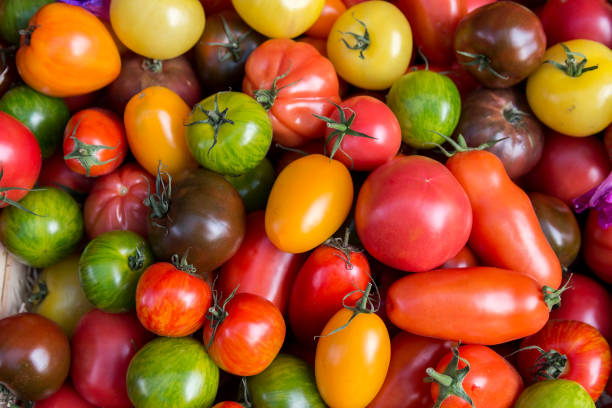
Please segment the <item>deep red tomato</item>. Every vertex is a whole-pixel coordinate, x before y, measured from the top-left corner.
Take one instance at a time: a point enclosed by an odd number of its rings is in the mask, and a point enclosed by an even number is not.
[[[70,170],[63,158],[62,152],[58,152],[43,161],[37,184],[39,186],[58,187],[63,189],[72,195],[78,197],[84,197],[90,192],[94,184],[94,180]]]
[[[63,147],[64,158],[69,168],[77,173],[92,177],[108,174],[120,166],[126,157],[128,146],[122,122],[119,117],[110,111],[98,108],[91,108],[79,112],[72,117],[65,127]]]
[[[440,268],[463,268],[467,267],[478,266],[479,263],[477,258],[473,251],[467,245],[463,248],[462,248],[458,254],[444,263]]]
[[[348,243],[331,240],[316,248],[309,256],[300,270],[294,283],[289,301],[289,320],[292,331],[298,340],[303,344],[310,347],[315,347],[315,336],[319,336],[321,332],[332,316],[342,308],[343,304],[354,306],[356,301],[361,298],[361,293],[354,291],[358,289],[365,290],[370,280],[370,268],[365,254],[348,245]],[[356,292],[351,295],[345,298],[350,292]]]
[[[34,408],[96,408],[81,397],[67,381],[59,390],[49,397],[38,401],[34,404]]]
[[[572,137],[549,131],[546,138],[541,158],[537,165],[525,178],[525,185],[528,190],[541,192],[559,198],[572,208],[572,200],[599,185],[610,172],[611,168],[607,153],[604,145],[596,136],[584,137]]]
[[[606,149],[607,150],[609,159],[612,160],[612,123],[606,130],[604,136],[604,142]]]
[[[204,325],[203,338],[208,353],[218,367],[231,374],[242,376],[249,376],[258,374],[268,367],[277,355],[285,339],[286,328],[283,316],[273,303],[261,296],[249,293],[239,293],[232,297],[228,297],[221,306],[215,301],[214,311],[209,311],[207,317],[212,323]]]
[[[35,184],[40,172],[42,161],[41,151],[38,143],[32,132],[17,120],[4,112],[0,112],[0,208],[4,207],[23,198],[29,192],[22,189],[31,189]]]
[[[84,215],[85,229],[88,235],[92,239],[105,232],[113,230],[129,230],[147,238],[147,225],[148,209],[143,202],[147,197],[147,192],[155,193],[155,179],[137,163],[132,162],[124,165],[111,173],[96,179],[93,187],[85,202],[83,211]]]
[[[494,2],[497,0],[466,0],[467,12],[468,13],[469,13],[475,9]]]
[[[91,404],[108,408],[128,408],[132,406],[127,394],[126,379],[127,368],[132,358],[140,348],[154,337],[142,327],[134,313],[118,314],[107,313],[94,308],[79,321],[72,338],[71,345],[72,356],[71,373],[72,383],[79,394]]]
[[[449,387],[441,385],[436,380],[431,386],[432,397],[435,402],[439,398],[444,401],[439,407],[444,408],[467,408],[473,406],[491,408],[505,408],[512,407],[514,402],[523,390],[523,382],[519,374],[514,367],[501,356],[491,349],[480,345],[466,345],[447,353],[440,361],[436,367],[436,373],[428,369],[427,373],[435,379],[444,381],[450,378],[456,379],[460,375],[459,371],[463,369],[469,364],[469,371],[460,382],[461,388],[473,401],[473,405],[453,393]]]
[[[248,58],[245,68],[246,73],[243,83],[243,91],[254,98],[267,109],[273,126],[275,141],[287,147],[293,147],[305,144],[308,140],[321,137],[324,133],[325,123],[312,115],[315,114],[329,116],[335,107],[331,104],[340,102],[338,79],[332,63],[318,52],[312,45],[287,39],[272,39],[261,44]]]
[[[583,246],[584,258],[588,266],[594,271],[597,276],[606,282],[612,283],[612,228],[603,229],[598,222],[598,210],[591,210],[588,216],[586,226],[583,235]]]
[[[223,265],[219,275],[217,290],[221,292],[222,296],[226,297],[239,285],[237,293],[245,292],[259,295],[273,302],[282,314],[286,314],[292,286],[299,269],[305,260],[305,254],[295,254],[282,251],[276,248],[268,238],[265,232],[265,211],[257,211],[247,215],[246,226],[246,233],[241,245],[235,255]]]
[[[164,262],[158,262],[148,267],[141,276],[137,285],[135,298],[137,317],[146,329],[160,336],[173,337],[182,337],[192,334],[202,326],[205,320],[205,316],[212,303],[212,294],[209,285],[201,276],[197,275],[195,268],[188,264],[186,256],[180,261],[176,255],[172,263]]]
[[[610,347],[605,339],[596,328],[583,322],[567,320],[550,320],[539,332],[522,340],[521,348],[536,346],[543,350],[544,354],[537,350],[522,350],[518,356],[518,367],[524,380],[529,383],[542,380],[562,378],[575,381],[582,385],[595,402],[602,393],[607,383],[612,365]]]
[[[96,102],[102,95],[102,90],[85,94],[68,97],[63,98],[71,114],[73,114],[81,110],[91,107],[96,104]]]
[[[244,408],[244,405],[241,404],[236,402],[230,401],[222,401],[224,402],[220,402],[214,405],[213,408]]]
[[[231,0],[200,0],[204,8],[206,15],[211,15],[218,12],[225,10],[229,10],[233,9],[233,4],[232,6]]]
[[[393,407],[414,408],[430,408],[433,404],[431,397],[431,385],[423,381],[425,370],[436,365],[451,348],[454,342],[418,336],[405,332],[400,332],[391,339],[391,361],[384,384],[375,398],[368,406],[368,408],[384,408]]]
[[[326,122],[327,128],[325,134],[326,138],[325,153],[332,158],[339,160],[351,170],[362,171],[371,171],[390,160],[397,155],[402,141],[401,130],[398,120],[387,105],[374,97],[366,96],[357,96],[346,100],[337,106],[329,118],[318,116]]]

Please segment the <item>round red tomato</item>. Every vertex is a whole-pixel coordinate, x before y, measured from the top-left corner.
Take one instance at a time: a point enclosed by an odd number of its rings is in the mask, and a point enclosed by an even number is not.
[[[413,156],[399,156],[379,167],[369,175],[359,191],[355,213],[356,228],[360,239],[368,253],[387,265],[400,270],[416,272],[429,270],[442,264],[457,254],[465,245],[469,237],[472,224],[472,210],[467,195],[459,183],[445,166],[431,158],[415,155]]]
[[[155,180],[149,173],[136,163],[131,162],[124,165],[111,173],[97,179],[85,203],[83,211],[86,231],[88,235],[92,239],[105,232],[115,230],[128,230],[147,238],[147,226],[148,208],[143,202],[147,197],[147,192],[155,193]]]
[[[598,210],[591,210],[588,216],[586,225],[583,236],[584,240],[583,246],[584,258],[588,266],[594,271],[597,276],[606,282],[612,283],[612,228],[603,229],[599,224],[598,219]]]
[[[37,182],[38,186],[58,187],[63,189],[75,197],[84,197],[90,192],[94,184],[94,180],[86,177],[73,171],[67,166],[62,153],[59,152],[44,160],[42,164],[40,175]]]
[[[69,383],[65,383],[59,390],[49,397],[38,401],[35,403],[34,408],[96,408],[83,399],[74,389]]]
[[[135,295],[137,316],[146,329],[160,336],[173,337],[183,337],[191,334],[200,328],[205,320],[206,313],[212,303],[212,294],[209,285],[202,277],[197,275],[194,267],[188,264],[185,256],[179,263],[178,256],[174,256],[173,263],[159,262],[148,267],[139,279]]]
[[[477,266],[479,265],[479,261],[473,251],[467,245],[461,249],[459,253],[452,258],[445,262],[440,268],[461,268]]]
[[[204,325],[203,339],[209,355],[218,367],[231,374],[242,376],[251,376],[259,373],[269,366],[277,355],[284,341],[286,329],[283,316],[273,303],[261,296],[249,293],[239,293],[234,296],[230,295],[221,306],[216,303],[206,316],[212,323]]]
[[[94,177],[110,173],[121,165],[127,154],[127,142],[122,122],[113,112],[98,108],[91,108],[79,112],[72,117],[66,126],[63,145],[64,159],[71,170],[89,177]]]

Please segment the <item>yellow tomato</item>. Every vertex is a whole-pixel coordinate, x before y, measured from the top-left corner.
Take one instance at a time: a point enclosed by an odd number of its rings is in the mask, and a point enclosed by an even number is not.
[[[340,328],[348,322],[353,312],[347,309],[341,309],[329,321],[323,330],[317,345],[315,357],[315,376],[318,389],[325,402],[332,408],[362,408],[372,401],[382,386],[385,379],[390,362],[391,345],[388,331],[382,319],[374,313],[360,313],[344,328],[328,336],[333,330]]]
[[[152,59],[168,59],[177,57],[183,54],[195,45],[203,33],[205,25],[205,17],[204,10],[199,0],[112,0],[110,8],[110,21],[115,32],[122,43],[136,53]]]
[[[365,89],[376,90],[382,90],[388,88],[400,77],[406,72],[411,59],[413,42],[411,29],[408,21],[404,15],[397,7],[386,1],[367,1],[351,7],[340,16],[333,25],[327,41],[327,53],[338,74],[349,83]]]
[[[180,179],[187,171],[196,168],[198,164],[188,150],[185,139],[185,130],[184,122],[191,112],[189,106],[175,93],[166,87],[154,86],[145,89],[131,98],[126,107],[124,114],[124,121],[128,142],[133,155],[143,168],[153,175],[157,175],[159,160],[164,165],[171,176],[176,179]]]
[[[232,0],[233,6],[242,19],[252,28],[266,36],[272,38],[294,38],[304,33],[309,27],[313,25],[320,15],[326,0]]]
[[[283,169],[276,179],[269,196],[265,214],[265,227],[267,236],[276,247],[289,253],[301,253],[311,250],[325,241],[342,225],[350,210],[353,199],[353,185],[349,170],[340,162],[319,154],[312,154],[296,160]]]
[[[527,79],[526,93],[529,105],[539,120],[549,127],[563,134],[579,137],[594,135],[607,127],[612,121],[612,50],[600,43],[590,40],[578,39],[563,43],[571,52],[583,55],[573,54],[573,63],[560,43],[548,48],[544,57],[545,62]],[[577,67],[583,60],[586,56],[586,62],[582,71]],[[568,69],[561,69],[564,64]],[[597,66],[594,70],[588,68]],[[579,71],[571,73],[573,69]]]

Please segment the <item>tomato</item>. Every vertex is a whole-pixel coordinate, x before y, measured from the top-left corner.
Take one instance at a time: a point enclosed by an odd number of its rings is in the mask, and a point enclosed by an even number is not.
[[[378,168],[370,174],[360,189],[355,210],[356,229],[360,239],[368,253],[386,265],[405,271],[417,272],[429,270],[440,265],[456,255],[465,245],[469,237],[472,223],[472,211],[468,198],[459,183],[441,163],[425,157],[415,156],[399,156]]]
[[[336,20],[330,32],[327,43],[327,53],[337,72],[341,77],[351,84],[361,88],[373,90],[382,90],[388,88],[400,77],[405,73],[410,61],[412,53],[412,34],[410,25],[406,18],[398,8],[390,3],[379,1],[369,1],[354,6],[347,10]]]
[[[340,15],[345,12],[347,8],[341,0],[325,0],[325,3],[321,12],[315,23],[308,28],[305,33],[308,36],[316,38],[327,39],[333,25]]]
[[[293,161],[280,172],[272,188],[267,204],[265,218],[265,229],[269,239],[278,248],[286,252],[301,253],[315,248],[331,236],[342,224],[348,215],[353,201],[353,184],[348,169],[338,161],[318,154],[312,154]]]
[[[38,277],[33,293],[30,298],[35,300],[32,311],[50,319],[58,324],[70,339],[81,317],[93,308],[80,285],[78,271],[78,264],[79,258],[78,254],[73,254],[44,269]]]
[[[491,349],[481,345],[468,345],[455,348],[441,359],[434,370],[431,368],[427,369],[427,374],[434,380],[431,386],[431,393],[437,407],[446,408],[466,408],[472,406],[492,408],[511,408],[523,389],[523,381],[514,367],[501,356]]]
[[[547,134],[541,158],[539,162],[525,178],[525,185],[528,190],[539,192],[559,198],[573,209],[573,200],[601,184],[612,169],[604,144],[597,137],[576,138],[549,131]]]
[[[570,380],[558,379],[538,382],[525,389],[516,402],[514,408],[595,408],[595,405],[586,390],[578,383]]]
[[[74,172],[68,168],[63,158],[63,153],[59,152],[43,161],[40,174],[36,185],[43,187],[55,187],[63,189],[80,202],[88,195],[94,184],[94,179],[85,177],[85,176]]]
[[[300,343],[310,347],[314,346],[315,336],[319,336],[321,332],[332,316],[345,305],[352,307],[361,296],[356,290],[365,290],[370,280],[370,268],[366,255],[356,248],[349,245],[347,239],[335,238],[328,241],[314,250],[308,257],[298,273],[292,288],[289,300],[289,320],[292,331]]]
[[[26,33],[21,35],[21,44],[16,57],[17,66],[20,76],[29,86],[42,93],[52,96],[64,97],[89,93],[102,88],[112,82],[120,74],[121,62],[117,48],[109,32],[99,19],[82,8],[62,3],[52,3],[41,8],[31,19]]]
[[[229,373],[240,376],[252,376],[260,373],[270,365],[279,352],[285,338],[286,327],[281,313],[272,302],[258,295],[244,292],[228,296],[221,306],[216,302],[206,315],[211,324],[205,324],[203,332],[204,343],[211,358],[219,368]]]
[[[532,11],[522,5],[509,1],[498,1],[476,9],[464,17],[457,27],[454,38],[454,49],[457,55],[457,60],[484,85],[491,88],[506,88],[521,82],[537,69],[545,58],[544,54],[546,50],[546,37],[540,21]]]
[[[229,401],[223,401],[214,405],[213,408],[243,408],[245,407],[241,404],[237,402]]]
[[[74,389],[69,383],[65,383],[60,389],[49,397],[38,401],[34,404],[34,408],[96,408],[84,400]]]
[[[457,255],[450,259],[440,266],[440,268],[463,268],[467,267],[478,266],[479,262],[476,256],[470,248],[466,245],[461,249]]]
[[[30,18],[44,5],[54,2],[54,0],[4,0],[0,5],[0,36],[8,43],[18,45],[20,37],[19,30],[26,29]]]
[[[40,172],[42,160],[40,147],[32,132],[17,120],[4,112],[0,112],[0,193],[0,208],[10,205],[22,199],[35,184]]]
[[[207,14],[211,15],[211,14],[220,12],[226,10],[232,10],[233,6],[230,0],[200,0]],[[208,19],[207,21],[207,27],[208,25]]]
[[[340,101],[338,79],[333,65],[311,45],[286,39],[272,39],[261,44],[248,58],[245,67],[246,74],[242,86],[243,91],[257,100],[268,111],[274,131],[274,140],[287,147],[293,147],[305,144],[309,139],[320,138],[323,134],[325,126],[323,122],[316,118],[313,114],[328,116],[334,108],[332,104]]]
[[[493,3],[497,0],[466,0],[467,12],[469,13],[474,10],[482,6]]]
[[[120,41],[137,54],[147,57],[161,60],[174,58],[183,54],[195,45],[205,28],[205,12],[199,0],[164,0],[153,2],[138,0],[112,0],[110,10],[110,19],[113,29]]]
[[[146,222],[148,215],[148,209],[143,203],[150,191],[155,192],[154,178],[136,163],[132,162],[126,164],[109,174],[97,179],[90,193],[86,198],[83,211],[86,233],[92,239],[106,232],[114,230],[129,230],[147,238],[147,232]]]
[[[127,138],[131,152],[142,167],[154,176],[156,176],[160,160],[173,177],[180,178],[188,171],[197,168],[198,164],[189,152],[185,140],[185,131],[184,122],[190,113],[190,107],[175,93],[167,88],[159,86],[153,86],[145,89],[132,97],[125,108],[124,119]]]
[[[223,265],[220,272],[217,289],[226,298],[234,288],[238,287],[237,293],[245,292],[260,295],[273,303],[284,316],[287,311],[291,292],[297,273],[306,258],[300,254],[294,254],[282,251],[276,248],[268,238],[265,232],[265,211],[256,211],[248,215],[246,219],[246,232],[241,245],[236,254]]]
[[[297,2],[289,2],[282,0],[232,0],[233,6],[243,20],[254,29],[267,37],[274,38],[294,38],[305,32],[308,28],[312,26],[320,15],[326,0],[305,0]]]
[[[480,83],[460,64],[456,61],[449,66],[445,67],[426,64],[415,65],[409,68],[409,71],[420,70],[430,70],[444,75],[451,79],[457,88],[463,100],[473,91],[481,87]]]
[[[64,133],[63,149],[64,157],[69,168],[75,172],[90,177],[95,177],[111,173],[120,166],[125,159],[128,147],[125,134],[121,120],[115,114],[110,111],[98,108],[91,108],[79,112],[72,117],[66,126]]]
[[[225,175],[224,178],[232,184],[236,188],[242,199],[247,213],[265,209],[268,197],[273,185],[276,175],[271,163],[268,159],[264,157],[255,168],[242,175],[237,176]]]
[[[138,350],[154,337],[142,327],[134,313],[114,314],[106,313],[98,309],[94,309],[85,315],[78,324],[72,339],[72,354],[71,377],[74,387],[83,398],[93,405],[111,408],[127,408],[131,407],[126,388],[126,373],[130,362]]]
[[[453,342],[417,336],[406,332],[400,332],[391,339],[391,362],[383,385],[376,397],[367,407],[372,408],[384,408],[394,406],[401,406],[405,408],[430,408],[433,404],[431,393],[431,385],[423,381],[425,370],[429,367],[435,366],[451,347]]]
[[[0,320],[0,382],[4,385],[20,399],[34,401],[49,397],[61,387],[68,374],[70,366],[70,344],[67,337],[59,326],[50,320],[40,315],[31,313],[20,313]]]
[[[370,284],[357,304],[356,309],[342,308],[335,313],[326,324],[317,343],[315,359],[315,376],[318,389],[323,399],[329,406],[338,407],[364,407],[372,401],[382,386],[390,364],[391,346],[388,332],[382,319],[366,306],[369,301]]]
[[[593,270],[598,277],[608,283],[612,282],[612,228],[603,229],[598,222],[598,210],[590,210],[584,232],[584,245],[583,243],[584,258],[589,268]]]
[[[558,292],[552,292],[527,276],[514,271],[488,267],[478,267],[442,269],[408,275],[393,283],[388,292],[386,307],[387,313],[392,323],[403,330],[423,336],[462,341],[468,343],[491,345],[499,344],[534,334],[543,327],[548,319],[550,307],[559,301]]]
[[[605,129],[612,121],[612,82],[612,51],[603,44],[591,40],[577,39],[554,45],[547,50],[544,56],[545,62],[527,79],[526,96],[531,108],[540,121],[555,131],[571,136],[581,137],[593,135]]]

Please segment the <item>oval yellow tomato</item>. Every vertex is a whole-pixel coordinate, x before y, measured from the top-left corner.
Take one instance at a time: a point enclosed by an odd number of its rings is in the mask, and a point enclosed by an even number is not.
[[[128,143],[135,158],[151,175],[157,175],[160,160],[170,175],[176,179],[180,179],[187,171],[196,168],[198,164],[188,150],[185,139],[185,130],[184,122],[191,112],[189,106],[175,93],[166,87],[154,86],[145,89],[132,97],[126,107],[124,114],[124,121]]]
[[[242,19],[251,27],[265,36],[272,38],[294,38],[304,33],[309,27],[313,25],[320,15],[326,0],[232,0],[233,6]]]
[[[329,321],[323,330],[316,349],[315,360],[315,376],[318,389],[325,402],[332,408],[351,408],[364,407],[372,401],[382,386],[390,363],[391,344],[388,331],[382,319],[374,313],[360,313],[345,327],[336,332],[329,335],[332,331],[340,328],[348,322],[353,312],[348,309],[341,309]]]
[[[353,199],[353,185],[349,170],[340,162],[319,154],[312,154],[293,161],[281,171],[276,180],[269,196],[265,214],[265,228],[267,236],[276,247],[286,252],[299,253],[308,251],[318,246],[331,236],[342,224],[349,213]]]
[[[612,121],[612,50],[600,43],[590,40],[578,39],[563,43],[572,54],[568,54],[561,43],[554,45],[547,50],[544,57],[545,62],[533,73],[528,77],[526,91],[529,105],[539,120],[549,127],[563,134],[578,137],[584,137],[596,134],[606,128]],[[586,57],[586,63],[582,62]]]
[[[367,1],[356,5],[348,9],[337,19],[332,28],[327,41],[327,53],[338,74],[349,83],[362,88],[372,90],[382,90],[388,88],[400,77],[406,72],[411,59],[413,42],[411,29],[408,20],[397,7],[386,1]]]
[[[203,33],[205,25],[205,15],[204,10],[199,0],[112,0],[110,8],[110,21],[115,32],[122,43],[136,53],[152,59],[171,59],[183,54],[195,45]]]

